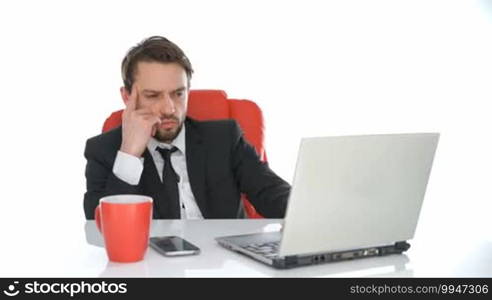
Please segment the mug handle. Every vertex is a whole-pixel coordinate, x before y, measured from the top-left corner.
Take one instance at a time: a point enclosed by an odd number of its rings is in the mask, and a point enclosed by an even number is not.
[[[102,232],[101,225],[100,206],[101,205],[98,205],[95,210],[95,217],[96,225],[99,231]]]

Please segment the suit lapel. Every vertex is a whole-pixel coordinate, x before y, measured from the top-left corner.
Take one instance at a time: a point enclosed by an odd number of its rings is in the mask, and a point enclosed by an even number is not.
[[[206,201],[205,177],[206,165],[206,151],[198,129],[195,123],[190,119],[188,117],[185,124],[186,128],[186,155],[187,169],[191,187],[193,193],[196,201],[204,217],[208,217]]]

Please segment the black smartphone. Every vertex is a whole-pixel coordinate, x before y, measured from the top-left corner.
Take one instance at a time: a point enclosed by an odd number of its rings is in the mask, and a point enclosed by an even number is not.
[[[200,253],[200,249],[196,246],[182,238],[177,236],[165,236],[161,237],[150,237],[150,246],[162,255],[169,256],[196,255]]]

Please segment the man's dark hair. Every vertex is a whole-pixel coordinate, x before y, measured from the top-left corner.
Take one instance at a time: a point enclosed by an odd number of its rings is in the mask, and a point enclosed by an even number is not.
[[[165,38],[160,36],[153,36],[144,40],[129,50],[122,62],[121,69],[124,85],[127,91],[131,91],[134,81],[137,64],[142,61],[147,62],[176,63],[183,67],[187,75],[188,81],[188,88],[189,86],[193,71],[191,64],[189,60],[181,49],[177,45]]]

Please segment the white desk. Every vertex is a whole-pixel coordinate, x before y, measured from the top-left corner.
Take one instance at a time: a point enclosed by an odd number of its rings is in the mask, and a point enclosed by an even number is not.
[[[468,257],[464,262],[459,260],[459,256],[450,249],[446,249],[437,246],[440,242],[437,238],[434,244],[428,240],[427,245],[415,241],[419,248],[413,247],[405,255],[395,255],[320,265],[302,267],[288,270],[277,270],[237,253],[224,249],[215,242],[214,238],[218,236],[257,232],[264,230],[279,230],[282,220],[220,220],[186,221],[179,220],[171,221],[160,220],[153,223],[151,232],[151,236],[167,235],[178,235],[187,239],[201,248],[201,254],[197,256],[170,258],[162,256],[150,248],[145,257],[144,261],[131,264],[121,264],[108,262],[103,247],[102,237],[95,226],[94,222],[86,222],[85,229],[88,246],[93,252],[93,257],[89,263],[100,268],[102,272],[94,275],[114,277],[121,276],[182,277],[306,277],[326,276],[330,277],[373,276],[396,277],[428,276],[490,276],[492,272],[492,264],[485,265],[490,260],[492,249],[480,249],[480,245],[472,254],[477,257]]]
[[[130,264],[112,263],[108,261],[99,276],[110,277],[126,276],[177,277],[268,277],[274,276],[287,277],[322,276],[345,276],[351,273],[355,276],[363,275],[394,276],[412,276],[412,271],[405,266],[409,261],[406,255],[397,255],[365,260],[305,267],[287,270],[277,270],[237,253],[225,249],[216,243],[214,238],[218,236],[258,232],[264,230],[279,230],[281,220],[209,220],[199,221],[165,220],[153,221],[151,236],[168,235],[180,235],[201,248],[201,255],[169,258],[159,254],[150,247],[147,252],[144,261]],[[99,250],[97,261],[104,261],[106,255],[104,251],[102,237],[95,226],[94,222],[87,222],[85,227],[87,242]]]
[[[0,276],[7,277],[178,277],[367,277],[490,277],[492,273],[492,249],[490,240],[468,234],[469,240],[462,235],[459,242],[454,242],[444,233],[437,235],[434,231],[426,230],[424,234],[417,232],[416,239],[410,241],[412,246],[406,254],[371,258],[303,267],[286,270],[277,270],[242,255],[223,248],[216,243],[214,238],[218,236],[239,234],[278,229],[281,220],[208,220],[200,221],[164,220],[154,221],[151,230],[151,236],[168,235],[178,235],[187,239],[201,248],[201,254],[194,256],[177,257],[171,258],[162,256],[150,248],[141,262],[124,264],[108,262],[102,238],[93,221],[68,222],[66,230],[74,233],[66,236],[44,233],[49,229],[36,231],[35,226],[31,225],[32,239],[40,241],[35,243],[36,250],[27,249],[28,239],[18,240],[23,241],[21,245],[6,244],[12,251],[0,257]],[[61,228],[53,228],[51,232],[59,232]],[[38,227],[46,226],[39,222]],[[37,236],[37,232],[44,232]],[[75,229],[76,222],[79,226]]]

